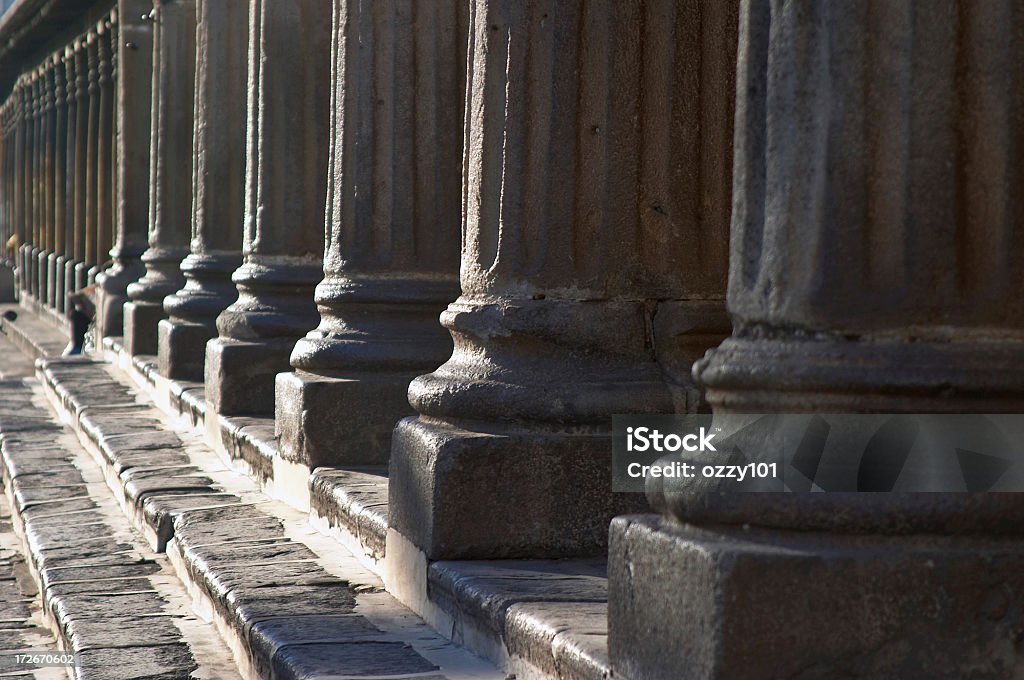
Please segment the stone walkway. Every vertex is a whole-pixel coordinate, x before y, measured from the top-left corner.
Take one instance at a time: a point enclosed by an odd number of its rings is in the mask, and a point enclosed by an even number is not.
[[[43,359],[37,374],[44,379],[12,380],[0,384],[0,435],[4,436],[3,461],[18,521],[25,523],[22,541],[37,571],[64,645],[82,652],[81,677],[120,678],[236,677],[455,680],[501,680],[505,674],[442,637],[385,592],[381,580],[342,545],[312,529],[305,515],[266,496],[252,479],[227,467],[196,433],[175,426],[111,365],[88,357]],[[18,360],[7,343],[0,347],[0,364]],[[54,422],[46,401],[69,427]],[[210,658],[221,664],[212,672]]]

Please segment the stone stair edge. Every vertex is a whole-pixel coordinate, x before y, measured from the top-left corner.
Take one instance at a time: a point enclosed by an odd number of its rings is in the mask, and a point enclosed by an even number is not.
[[[194,597],[214,612],[222,635],[237,655],[244,654],[242,668],[248,668],[254,677],[303,677],[287,663],[303,663],[301,658],[287,659],[282,651],[297,642],[288,642],[289,631],[275,629],[271,636],[262,620],[280,617],[260,609],[260,595],[273,595],[276,585],[258,585],[259,579],[251,574],[234,573],[239,567],[209,559],[210,553],[230,549],[229,543],[194,527],[194,517],[217,511],[227,516],[209,525],[230,527],[231,515],[238,514],[234,521],[245,523],[247,546],[246,558],[238,557],[238,562],[253,564],[252,551],[264,555],[260,568],[281,578],[300,575],[289,570],[310,568],[315,571],[298,590],[280,591],[277,599],[271,599],[272,610],[278,612],[290,606],[297,607],[297,617],[324,616],[322,609],[302,609],[304,602],[310,602],[311,588],[331,593],[333,601],[343,602],[347,584],[323,571],[313,557],[281,534],[264,535],[252,526],[260,511],[229,493],[217,496],[217,485],[200,483],[192,494],[183,487],[173,494],[133,492],[129,487],[134,482],[133,467],[118,466],[115,446],[104,441],[99,430],[87,428],[89,409],[67,385],[69,371],[96,369],[103,363],[86,359],[47,359],[37,362],[37,369],[48,390],[81,436],[90,438],[94,455],[99,454],[108,470],[107,481],[118,480],[124,485],[119,494],[126,513],[155,541],[152,547],[166,551],[183,581],[192,584]],[[300,555],[281,561],[281,555],[293,550]],[[327,653],[325,643],[319,643],[321,653]],[[257,595],[250,595],[261,588],[268,588]]]
[[[539,669],[545,676],[567,680],[592,680],[611,677],[605,645],[585,644],[590,641],[556,624],[559,612],[543,612],[544,606],[567,607],[586,605],[593,611],[607,611],[607,604],[596,598],[586,602],[559,602],[548,593],[511,602],[497,613],[472,617],[479,622],[486,621],[477,634],[485,630],[495,637],[490,641],[473,640],[472,633],[460,638],[454,629],[451,638],[495,661],[515,669],[517,662],[528,677]],[[384,480],[378,491],[386,499],[386,470],[379,468],[346,470],[318,467],[311,474],[311,518],[327,522],[330,528],[340,525],[357,539],[370,558],[383,558],[387,524],[386,511],[367,503],[351,491],[370,477]],[[52,359],[36,362],[55,396],[59,395],[69,414],[79,413],[82,409],[51,368],[74,363],[106,363],[122,371],[133,370],[155,388],[155,365],[150,357],[131,362],[111,361],[109,354],[106,359]],[[161,508],[158,500],[144,501],[136,514],[149,524],[152,535],[158,536],[165,546],[174,536],[174,509]],[[447,578],[458,584],[465,575],[461,563],[433,563],[428,578],[435,594],[442,592],[440,584]],[[438,598],[440,607],[448,614],[462,619],[458,626],[472,626],[464,615],[474,609],[451,608],[457,602],[468,602],[465,595],[457,598]],[[219,416],[228,422],[221,425],[221,432],[237,440],[246,428],[244,419]],[[195,395],[199,385],[182,385],[159,378],[171,384],[171,394]],[[185,403],[182,398],[170,416],[188,416],[196,426],[194,406],[190,413],[180,406]],[[107,338],[104,349],[115,353],[121,350],[118,341]],[[208,505],[216,505],[221,502],[211,498]],[[145,390],[146,386],[136,378],[135,383]],[[504,649],[493,649],[497,641]],[[500,598],[502,594],[496,589],[493,595]]]

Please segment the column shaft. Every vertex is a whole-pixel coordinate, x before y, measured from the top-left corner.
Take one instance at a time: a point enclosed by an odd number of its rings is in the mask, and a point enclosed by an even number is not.
[[[732,3],[619,2],[612,0],[477,0],[472,6],[464,181],[465,232],[461,273],[462,296],[441,316],[456,345],[450,361],[411,384],[408,398],[421,417],[403,420],[394,432],[390,484],[391,539],[409,541],[431,559],[571,555],[602,551],[611,516],[640,507],[638,498],[611,494],[611,414],[694,411],[700,402],[689,373],[691,363],[728,331],[724,300],[731,176],[731,125],[736,11]]]
[[[289,369],[288,358],[295,341],[318,322],[312,291],[322,276],[326,182],[330,112],[330,22],[325,20],[323,3],[318,0],[254,0],[250,6],[249,92],[243,264],[233,275],[239,298],[217,318],[218,337],[207,345],[205,372],[206,396],[215,413],[273,413],[275,374]]]
[[[55,107],[56,111],[54,137],[55,150],[54,187],[54,248],[56,256],[55,269],[55,307],[60,311],[64,311],[65,289],[64,263],[66,258],[67,243],[65,239],[68,219],[66,191],[68,168],[67,138],[68,120],[66,74],[66,69],[62,53],[54,57],[54,77]]]
[[[217,336],[216,317],[239,296],[230,275],[241,265],[242,231],[245,215],[246,129],[238,123],[246,118],[247,92],[246,83],[248,48],[247,31],[237,29],[248,21],[247,3],[225,3],[218,0],[197,0],[197,43],[195,101],[195,134],[192,164],[193,200],[191,251],[180,266],[187,282],[184,287],[164,300],[164,311],[170,318],[161,321],[159,327],[159,364],[161,374],[174,379],[203,381],[206,342]]]
[[[114,245],[110,252],[114,263],[98,275],[96,280],[100,290],[97,323],[98,334],[102,336],[117,336],[123,333],[123,305],[127,300],[127,286],[142,275],[141,255],[146,249],[149,219],[149,174],[153,48],[153,23],[148,17],[153,7],[149,0],[119,0],[117,9],[119,21],[116,80],[116,116],[118,123],[116,144],[117,166],[116,188],[117,206],[117,228]]]
[[[96,211],[96,234],[95,245],[96,261],[89,272],[89,281],[93,280],[96,274],[108,259],[113,242],[115,209],[114,178],[115,163],[114,94],[114,52],[112,48],[116,45],[117,30],[115,14],[100,23],[98,46],[98,108],[96,164],[97,188]]]
[[[277,427],[282,457],[308,465],[385,463],[389,458],[391,433],[398,419],[411,413],[406,394],[411,379],[443,362],[452,352],[451,338],[436,321],[447,304],[458,296],[463,104],[467,18],[459,2],[447,1],[410,5],[390,0],[368,4],[353,0],[334,3],[333,98],[327,245],[323,281],[317,286],[315,299],[322,317],[319,326],[296,344],[290,360],[296,371],[277,376]]]

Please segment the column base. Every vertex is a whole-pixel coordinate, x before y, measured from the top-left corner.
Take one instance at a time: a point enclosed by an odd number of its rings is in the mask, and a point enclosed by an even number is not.
[[[1024,595],[1024,541],[976,538],[837,536],[811,533],[733,529],[707,530],[676,524],[657,515],[619,517],[611,524],[609,566],[609,651],[615,676],[653,680],[804,677],[1010,677],[1024,665],[1014,640],[1024,624],[1024,610],[1014,604]]]
[[[194,381],[200,382],[204,380],[204,368],[207,342],[217,336],[216,330],[213,326],[166,319],[158,322],[158,364],[160,374],[170,379]]]
[[[54,307],[61,313],[67,315],[66,304],[66,295],[72,282],[67,279],[66,274],[66,258],[63,254],[56,257],[54,264],[55,272],[54,271],[55,284]]]
[[[613,494],[611,490],[611,441],[608,435],[533,431],[473,432],[436,420],[421,417],[402,420],[394,430],[389,479],[389,525],[426,553],[428,559],[552,558],[601,554],[607,548],[608,524],[614,515],[645,510],[648,504],[641,494]]]
[[[146,272],[144,268],[136,259],[128,264],[116,264],[100,273],[97,277],[98,294],[97,299],[97,334],[101,337],[120,336],[124,334],[124,325],[123,306],[128,300],[126,291],[129,284],[135,281]]]
[[[136,301],[129,301],[124,306],[124,338],[123,345],[126,351],[130,356],[145,355],[156,355],[158,350],[158,322],[165,317],[162,304],[154,302]]]
[[[297,371],[276,375],[276,423],[280,455],[286,459],[310,466],[375,465],[386,464],[390,457],[392,433],[400,418],[415,414],[407,399],[408,385],[417,374],[358,374],[345,378],[333,378]]]
[[[207,343],[205,359],[205,392],[208,405],[215,413],[227,415],[274,415],[275,385],[275,375],[290,370],[289,357],[296,340],[285,338],[274,338],[258,340],[241,340],[220,337]]]
[[[57,271],[58,255],[52,252],[48,254],[45,265],[46,267],[46,294],[45,298],[46,304],[52,308],[56,308],[56,303],[58,295],[58,278]]]
[[[5,264],[0,266],[0,303],[11,303],[16,302],[15,272],[13,268]]]

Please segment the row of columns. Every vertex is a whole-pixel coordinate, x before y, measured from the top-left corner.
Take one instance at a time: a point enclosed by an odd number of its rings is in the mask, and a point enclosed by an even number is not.
[[[611,517],[647,508],[640,498],[610,493],[611,414],[717,411],[1014,411],[1021,407],[1019,287],[1013,246],[1022,227],[1016,154],[1021,148],[1021,0],[872,3],[632,0],[335,1],[330,22],[319,0],[119,0],[117,239],[100,282],[99,331],[124,337],[128,352],[158,355],[161,374],[205,383],[209,419],[215,414],[275,414],[281,461],[303,467],[390,464],[388,560],[416,570],[419,560],[571,556],[604,551]],[[648,494],[659,514],[614,521],[610,559],[610,653],[622,677],[761,677],[821,668],[824,675],[960,668],[965,658],[1012,664],[1002,631],[1014,629],[1017,608],[996,606],[1020,590],[1019,503],[1009,496],[735,495],[668,485]],[[25,233],[22,290],[51,304],[48,258],[86,232],[88,216],[58,238],[50,130],[59,126],[56,71],[44,67],[22,83],[14,155],[14,225]],[[916,616],[933,595],[952,603],[930,619]],[[996,566],[982,574],[971,566],[979,553]]]
[[[67,293],[82,288],[95,277],[112,245],[115,208],[113,175],[115,127],[113,105],[117,16],[115,12],[63,49],[45,59],[37,68],[19,77],[3,106],[4,127],[3,224],[4,243],[18,248],[3,255],[17,264],[20,292],[38,305],[65,315],[70,309]]]

